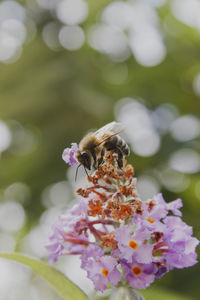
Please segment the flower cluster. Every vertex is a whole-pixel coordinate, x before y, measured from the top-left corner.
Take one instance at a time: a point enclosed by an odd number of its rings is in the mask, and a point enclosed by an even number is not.
[[[137,193],[133,167],[124,161],[124,167],[119,169],[116,162],[116,154],[107,151],[104,162],[100,167],[87,177],[88,183],[86,187],[77,189],[77,194],[81,196],[80,202],[60,216],[53,228],[48,247],[50,262],[55,262],[60,255],[73,254],[81,255],[81,268],[87,271],[87,275],[93,282],[96,290],[104,291],[109,286],[113,287],[117,284],[121,286],[127,285],[139,289],[145,289],[155,280],[174,268],[182,268],[194,265],[197,261],[197,255],[195,249],[199,242],[192,234],[192,228],[181,220],[181,213],[182,201],[179,199],[167,204],[160,193],[146,202],[141,201]],[[78,148],[67,151],[68,162],[73,165],[74,153]]]

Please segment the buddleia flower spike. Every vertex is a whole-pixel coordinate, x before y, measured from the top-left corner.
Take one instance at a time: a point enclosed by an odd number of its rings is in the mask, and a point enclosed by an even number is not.
[[[136,180],[133,167],[127,163],[123,156],[123,167],[119,168],[117,154],[111,151],[106,151],[103,162],[86,177],[88,183],[76,191],[81,200],[61,215],[53,226],[47,247],[50,262],[54,262],[64,255],[79,255],[81,260],[81,266],[87,273],[88,278],[92,280],[95,290],[103,292],[110,288],[114,290],[111,297],[119,290],[130,294],[130,290],[135,299],[143,299],[134,289],[145,289],[153,283],[156,278],[160,278],[174,268],[180,269],[192,266],[197,263],[197,256],[195,249],[199,242],[192,234],[192,227],[187,225],[181,218],[182,202],[180,198],[167,204],[161,193],[146,201],[141,201],[136,189]],[[72,166],[78,164],[74,156],[79,147],[73,143],[71,148],[64,149],[63,159]]]

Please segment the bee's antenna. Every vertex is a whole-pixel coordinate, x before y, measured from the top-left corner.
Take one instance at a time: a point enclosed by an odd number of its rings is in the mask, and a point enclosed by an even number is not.
[[[78,170],[81,165],[82,164],[79,164],[76,169],[75,178],[75,182],[77,180]]]
[[[88,173],[84,165],[84,170],[85,170],[87,177],[88,175]]]

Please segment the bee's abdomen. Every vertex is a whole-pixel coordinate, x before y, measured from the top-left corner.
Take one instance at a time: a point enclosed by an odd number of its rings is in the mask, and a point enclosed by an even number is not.
[[[108,150],[116,150],[114,149],[119,148],[124,155],[126,156],[130,154],[130,150],[129,147],[123,139],[118,135],[115,136],[105,143],[104,145],[107,149]]]
[[[120,149],[125,156],[126,154],[126,156],[130,154],[130,150],[129,147],[125,141],[119,136],[115,136],[116,140],[116,145],[119,149],[120,147]]]

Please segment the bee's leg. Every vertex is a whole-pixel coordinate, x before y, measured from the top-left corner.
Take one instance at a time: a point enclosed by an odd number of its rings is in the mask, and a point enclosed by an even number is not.
[[[116,146],[116,137],[115,137],[110,141],[108,141],[108,142],[104,144],[104,146],[108,151],[112,151],[118,154],[118,158],[117,161],[119,168],[122,168],[123,166],[123,154],[120,148]]]
[[[118,156],[117,162],[120,169],[121,168],[123,167],[123,155],[122,151],[118,148],[115,148],[115,152],[119,155]]]
[[[101,156],[98,160],[98,167],[102,164],[103,160],[103,159],[105,152],[104,148],[102,148],[101,155]]]
[[[93,163],[93,167],[96,168],[96,155],[94,151],[95,150],[91,150],[91,152],[94,162]]]

